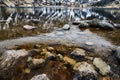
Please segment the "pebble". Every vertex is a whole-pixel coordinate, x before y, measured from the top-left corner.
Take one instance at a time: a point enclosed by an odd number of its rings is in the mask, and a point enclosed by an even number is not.
[[[65,24],[63,27],[64,30],[69,30],[70,29],[70,25],[69,24]]]
[[[85,42],[86,45],[91,46],[95,44],[92,42]]]
[[[57,56],[59,60],[63,60],[63,56],[60,54],[57,55]]]
[[[50,52],[46,52],[45,56],[46,58],[46,59],[51,57],[55,57],[55,55],[54,54]]]
[[[85,56],[85,50],[77,48],[70,54],[72,54],[76,56]]]
[[[30,68],[25,68],[24,72],[28,74],[32,71],[31,70]]]
[[[29,56],[27,60],[27,62],[28,62],[32,61],[32,57]]]
[[[63,59],[66,64],[68,63],[72,65],[73,65],[77,62],[75,60],[67,56],[66,55]]]
[[[25,29],[28,30],[36,29],[36,27],[34,26],[26,25],[22,27]]]
[[[85,58],[92,61],[94,58],[89,56],[85,56]]]
[[[32,59],[32,62],[34,65],[38,65],[45,62],[45,60],[41,58],[39,59]]]
[[[105,62],[100,58],[96,58],[93,60],[93,64],[99,69],[101,74],[103,75],[107,75],[108,72],[109,74],[111,70],[109,65],[105,64],[107,63]]]
[[[52,47],[47,47],[48,52],[49,51],[53,51],[55,49]]]

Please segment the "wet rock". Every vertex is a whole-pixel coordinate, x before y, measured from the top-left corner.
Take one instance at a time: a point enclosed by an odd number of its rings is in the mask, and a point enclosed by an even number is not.
[[[74,25],[78,25],[82,22],[80,21],[73,21],[72,24]]]
[[[3,68],[7,68],[13,65],[16,60],[21,57],[24,57],[28,55],[28,52],[27,51],[23,49],[24,50],[10,50],[6,51],[3,53],[1,63],[0,61],[1,66],[0,67]]]
[[[78,48],[76,48],[71,54],[71,55],[80,56],[85,56],[85,50]]]
[[[28,62],[32,61],[32,57],[29,56],[27,60],[27,62]]]
[[[114,28],[114,26],[110,23],[109,22],[104,20],[104,21],[94,19],[94,20],[91,21],[90,24],[91,27],[95,27],[98,28],[96,27],[104,29],[113,30]]]
[[[34,26],[26,25],[22,27],[26,30],[32,30],[37,28]]]
[[[105,62],[100,58],[96,58],[93,60],[93,64],[99,69],[101,74],[104,75],[108,75],[106,74],[111,72],[110,66],[105,63],[107,62]]]
[[[77,62],[75,60],[67,56],[66,55],[63,59],[66,64],[70,63],[68,64],[73,65]]]
[[[85,58],[92,61],[94,58],[89,56],[85,56]]]
[[[89,74],[84,76],[78,73],[76,73],[73,79],[74,80],[98,80],[96,76],[93,74]]]
[[[79,28],[85,28],[89,27],[89,24],[87,22],[83,21],[81,21],[79,25]]]
[[[58,31],[60,32],[56,32],[56,35],[60,36],[64,35],[64,32]]]
[[[55,55],[54,54],[50,52],[46,52],[45,57],[47,59],[51,59],[55,57]]]
[[[47,49],[42,49],[42,50],[41,54],[44,55],[48,52]]]
[[[56,56],[58,60],[62,61],[63,60],[63,56],[60,54],[59,54]]]
[[[109,76],[105,77],[103,77],[98,80],[111,80]]]
[[[119,61],[120,59],[120,48],[119,46],[116,50],[116,56]]]
[[[50,80],[47,76],[46,74],[39,74],[41,75],[37,75],[31,78],[30,80]]]
[[[47,47],[48,52],[49,51],[53,51],[55,49],[52,47]]]
[[[78,48],[76,48],[73,52],[72,51],[70,55],[76,60],[83,60],[85,56],[85,50]]]
[[[70,29],[70,25],[69,24],[65,24],[63,27],[64,30],[69,30]]]
[[[88,41],[84,43],[89,46],[95,45],[93,44],[95,43],[91,42]]]
[[[41,51],[38,49],[33,49],[29,51],[29,54],[30,56],[40,54]]]
[[[120,24],[114,24],[115,28],[120,28]]]
[[[9,7],[15,7],[15,5],[12,1],[8,0],[3,0],[3,3]]]
[[[35,65],[38,65],[44,63],[45,61],[45,60],[41,58],[39,59],[32,59],[32,63]]]
[[[80,75],[84,76],[90,74],[92,74],[97,75],[97,71],[96,73],[94,66],[86,62],[79,62],[75,64],[73,69],[77,71],[79,71]]]
[[[34,0],[23,0],[26,2],[24,3],[30,4],[34,2]]]
[[[24,72],[28,74],[32,71],[31,70],[30,68],[25,68]]]

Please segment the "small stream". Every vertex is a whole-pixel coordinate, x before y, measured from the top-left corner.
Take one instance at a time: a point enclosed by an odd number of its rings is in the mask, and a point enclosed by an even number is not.
[[[61,7],[46,7],[28,8],[17,8],[0,7],[0,20],[8,20],[6,19],[11,18],[10,24],[6,25],[5,22],[0,22],[0,41],[8,39],[13,39],[21,37],[29,36],[33,36],[38,35],[42,33],[45,33],[53,31],[54,29],[62,27],[65,24],[69,22],[80,20],[84,20],[88,19],[89,20],[97,18],[97,19],[106,20],[112,21],[116,23],[120,23],[120,10],[118,9],[101,9],[93,8],[95,9],[89,8],[85,8],[81,9],[81,8]],[[108,40],[112,42],[116,45],[119,45],[120,43],[120,35],[118,35],[120,32],[120,30],[111,31],[96,29],[89,29],[93,32],[96,33],[101,36],[106,38]],[[29,25],[37,27],[37,29],[28,31],[24,30],[23,27],[25,25]]]

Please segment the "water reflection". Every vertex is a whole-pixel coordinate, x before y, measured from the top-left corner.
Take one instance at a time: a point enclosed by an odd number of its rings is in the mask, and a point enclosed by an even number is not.
[[[47,27],[52,27],[49,25],[52,25],[53,26],[55,22],[65,23],[64,22],[79,20],[84,19],[91,19],[95,18],[104,19],[116,20],[120,20],[120,11],[116,10],[112,10],[94,9],[88,8],[84,9],[74,8],[75,9],[71,8],[67,8],[55,7],[51,7],[47,8],[49,7],[32,8],[8,8],[2,7],[3,8],[0,8],[1,12],[0,10],[0,20],[6,20],[6,23],[2,24],[1,26],[2,28],[0,29],[7,29],[11,26],[22,24],[23,25],[28,24],[30,23],[26,23],[32,21],[34,26],[34,24],[40,24],[44,26],[44,27],[49,26]]]
[[[0,42],[1,40],[10,39],[14,39],[20,37],[33,36],[38,35],[45,32],[45,33],[54,30],[54,28],[62,27],[65,24],[69,22],[77,20],[90,19],[98,18],[101,19],[105,19],[114,21],[116,23],[120,23],[120,10],[102,9],[95,9],[87,8],[83,9],[77,8],[71,8],[65,7],[67,8],[55,7],[48,7],[30,8],[9,8],[1,7],[0,10]],[[118,35],[120,32],[120,30],[110,31],[105,31],[93,29],[91,31],[98,34],[99,35],[106,38],[111,41],[115,44],[119,45],[120,43],[120,35]],[[28,31],[24,30],[23,27],[24,25],[28,25],[37,27],[37,29]]]

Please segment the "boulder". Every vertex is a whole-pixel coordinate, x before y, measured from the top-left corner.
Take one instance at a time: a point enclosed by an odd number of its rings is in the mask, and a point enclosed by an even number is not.
[[[96,27],[109,30],[113,30],[114,28],[113,24],[112,24],[106,20],[101,20],[103,21],[99,20],[94,19],[94,21],[93,19],[90,23],[90,26],[93,27],[98,28]]]
[[[78,56],[85,56],[85,50],[78,48],[76,48],[71,54]]]
[[[101,58],[96,58],[93,60],[93,64],[99,69],[101,74],[104,75],[108,75],[106,74],[111,72],[111,69],[109,65],[106,64],[108,63],[104,62]]]
[[[2,57],[2,58],[0,62],[1,66],[0,64],[0,68],[4,69],[3,68],[5,69],[12,66],[17,59],[21,57],[24,57],[28,55],[28,51],[27,51],[23,49],[24,50],[9,50],[5,51],[1,57]]]
[[[41,75],[37,75],[31,78],[30,80],[50,80],[47,76],[46,74],[39,74]]]
[[[79,62],[75,64],[73,69],[77,71],[79,71],[80,75],[87,76],[85,75],[92,74],[97,75],[97,71],[96,73],[95,69],[93,65],[86,62]]]

